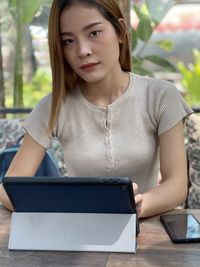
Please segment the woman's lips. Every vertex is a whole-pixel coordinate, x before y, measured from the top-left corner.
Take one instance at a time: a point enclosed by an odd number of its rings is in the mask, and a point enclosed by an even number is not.
[[[80,67],[80,69],[84,70],[85,71],[94,69],[99,63],[88,63],[90,64],[85,64]]]

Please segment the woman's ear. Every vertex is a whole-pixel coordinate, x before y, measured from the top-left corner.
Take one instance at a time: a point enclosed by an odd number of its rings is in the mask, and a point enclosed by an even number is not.
[[[119,36],[119,43],[122,43],[127,30],[126,23],[124,19],[122,18],[118,19],[118,20],[121,26],[122,30]]]

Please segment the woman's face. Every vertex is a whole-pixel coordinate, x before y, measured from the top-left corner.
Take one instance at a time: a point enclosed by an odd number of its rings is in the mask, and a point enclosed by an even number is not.
[[[72,6],[69,8],[62,11],[60,19],[60,24],[61,40],[65,59],[78,76],[79,76],[86,82],[92,83],[97,82],[103,79],[108,75],[113,73],[120,67],[119,60],[119,45],[120,39],[111,23],[105,19],[97,9],[92,7],[91,8],[77,4]]]

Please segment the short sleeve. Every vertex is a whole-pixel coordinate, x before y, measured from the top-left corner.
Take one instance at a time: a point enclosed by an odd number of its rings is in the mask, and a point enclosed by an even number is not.
[[[48,124],[50,111],[51,105],[51,94],[49,94],[42,99],[33,110],[24,122],[23,127],[28,134],[37,142],[44,147],[47,148],[49,147],[51,140],[51,138],[48,133]]]
[[[155,79],[153,79],[150,88],[150,111],[153,116],[152,120],[156,123],[157,127],[158,135],[159,135],[174,127],[178,122],[184,119],[193,112],[191,108],[188,107],[179,91],[177,89],[172,83],[166,81]]]

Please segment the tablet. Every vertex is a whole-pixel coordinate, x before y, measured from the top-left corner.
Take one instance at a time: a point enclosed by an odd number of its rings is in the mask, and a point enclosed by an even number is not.
[[[64,212],[87,213],[136,213],[136,207],[134,199],[134,196],[131,179],[124,177],[117,178],[109,177],[34,177],[4,177],[2,183],[7,194],[16,212]]]

